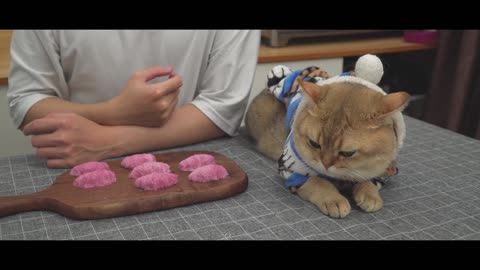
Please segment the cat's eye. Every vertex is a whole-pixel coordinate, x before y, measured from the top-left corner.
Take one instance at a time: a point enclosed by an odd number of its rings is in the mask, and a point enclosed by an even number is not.
[[[320,144],[317,143],[312,140],[309,140],[310,145],[315,148],[318,149],[322,148],[321,147]]]
[[[356,152],[357,151],[341,151],[340,150],[339,155],[345,157],[349,158],[347,157],[352,157]]]

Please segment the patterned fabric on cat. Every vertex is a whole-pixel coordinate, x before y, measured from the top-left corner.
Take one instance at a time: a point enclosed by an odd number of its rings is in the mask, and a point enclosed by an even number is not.
[[[291,128],[298,108],[303,98],[302,90],[301,86],[297,84],[296,80],[298,76],[305,81],[311,82],[317,84],[319,84],[330,78],[327,74],[318,67],[309,67],[305,69],[292,72],[288,67],[281,65],[277,65],[267,74],[267,86],[270,92],[280,101],[287,104],[286,124],[288,135],[283,152],[278,161],[279,174],[285,179],[285,186],[288,188],[301,186],[311,176],[318,176],[333,182],[337,182],[344,183],[348,181],[331,177],[327,175],[320,173],[307,164],[299,155],[295,147],[293,139],[293,133]],[[373,181],[377,186],[381,187],[389,176],[383,176],[377,178]],[[354,74],[350,72],[344,72],[337,77],[348,77]]]
[[[283,103],[287,102],[288,106],[287,113],[287,119],[286,126],[289,133],[294,114],[303,97],[301,93],[301,86],[297,85],[296,79],[299,75],[305,81],[313,83],[317,83],[318,81],[322,81],[328,78],[328,74],[324,73],[320,68],[313,66],[307,68],[303,70],[298,70],[293,72],[287,67],[282,65],[278,65],[271,70],[267,76],[267,84],[269,91]]]

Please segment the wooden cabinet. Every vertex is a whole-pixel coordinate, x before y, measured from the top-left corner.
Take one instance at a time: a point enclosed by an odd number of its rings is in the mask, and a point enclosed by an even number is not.
[[[12,35],[12,31],[10,30],[0,30],[0,85],[6,85],[9,71],[10,57],[10,44]]]

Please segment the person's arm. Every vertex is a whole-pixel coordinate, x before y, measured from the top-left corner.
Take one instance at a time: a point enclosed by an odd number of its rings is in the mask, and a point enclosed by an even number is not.
[[[117,145],[121,148],[121,154],[149,151],[153,149],[160,149],[195,143],[227,135],[234,135],[241,123],[247,104],[256,67],[260,40],[260,31],[228,31],[216,31],[215,41],[210,54],[208,66],[198,90],[199,94],[190,104],[175,109],[172,116],[166,124],[159,128],[116,127],[111,131],[120,137]]]
[[[133,74],[120,94],[109,101],[93,104],[83,104],[67,101],[70,94],[60,62],[59,44],[53,31],[15,31],[12,39],[11,50],[11,66],[9,78],[9,89],[7,94],[10,112],[16,126],[21,129],[33,120],[42,118],[51,112],[75,113],[102,125],[122,125],[161,126],[167,121],[177,102],[178,90],[182,84],[181,78],[173,73],[171,67],[151,67]],[[169,79],[161,83],[153,84],[147,84],[147,82],[157,77],[170,75]]]
[[[173,74],[170,68],[153,67],[135,73],[129,80],[121,93],[117,96],[105,102],[92,104],[83,104],[72,102],[55,97],[46,98],[35,103],[28,111],[20,127],[23,131],[24,126],[36,119],[42,118],[52,112],[61,113],[73,113],[77,114],[102,125],[134,125],[150,127],[162,126],[168,119],[175,108],[178,100],[178,91],[182,83],[180,76]],[[154,77],[165,75],[170,75],[170,78],[164,82],[148,85],[147,81]]]
[[[210,54],[208,66],[198,90],[199,94],[192,103],[175,109],[170,119],[164,126],[157,128],[151,128],[135,126],[102,126],[77,115],[54,114],[46,118],[35,120],[24,128],[25,135],[32,135],[32,145],[38,148],[37,154],[48,159],[47,164],[51,167],[70,167],[83,162],[121,156],[133,153],[150,151],[195,143],[219,137],[225,134],[234,135],[241,122],[246,108],[257,61],[260,31],[220,31]]]
[[[224,132],[220,129],[207,117],[193,105],[186,105],[174,111],[169,121],[163,126],[159,128],[152,128],[136,126],[102,126],[76,114],[68,113],[51,113],[47,117],[36,120],[25,126],[24,135],[33,135],[31,141],[33,146],[37,148],[37,155],[47,159],[47,166],[54,168],[68,168],[84,162],[118,157],[134,153],[138,153],[190,144],[224,136]]]
[[[116,149],[113,149],[113,154],[127,155],[126,154],[151,151],[155,149],[162,149],[185,145],[192,144],[227,135],[219,128],[204,114],[195,106],[189,104],[176,109],[173,113],[170,119],[166,124],[159,128],[151,128],[132,126],[121,126],[111,127],[112,138],[116,138]]]
[[[10,48],[11,60],[7,95],[10,114],[15,126],[19,129],[26,117],[28,112],[35,103],[48,98],[59,98],[63,99],[68,97],[69,93],[67,85],[60,62],[58,42],[57,44],[53,31],[45,30],[41,31],[27,30],[14,30]]]

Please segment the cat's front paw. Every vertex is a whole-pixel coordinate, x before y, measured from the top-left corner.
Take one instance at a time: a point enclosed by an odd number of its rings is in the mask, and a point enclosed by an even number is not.
[[[383,200],[380,195],[377,187],[370,181],[365,181],[367,182],[362,182],[357,184],[353,187],[352,194],[353,192],[353,197],[357,205],[363,210],[367,212],[374,212],[380,210],[383,206]]]
[[[343,218],[347,216],[351,211],[351,207],[349,201],[343,196],[339,194],[332,194],[321,199],[315,202],[315,204],[320,210],[324,214],[334,218]]]
[[[335,218],[343,218],[349,214],[351,210],[351,207],[349,202],[344,196],[340,194],[336,187],[330,182],[326,180],[322,179],[318,177],[310,177],[297,191],[298,195],[303,199],[312,203],[318,207],[322,213],[328,216]]]

